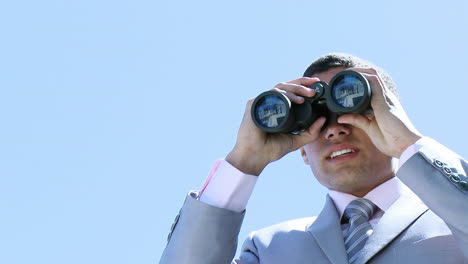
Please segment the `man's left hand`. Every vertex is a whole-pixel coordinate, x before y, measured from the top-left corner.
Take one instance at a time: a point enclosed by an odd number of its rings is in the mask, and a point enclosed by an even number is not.
[[[372,92],[371,104],[373,111],[373,115],[367,116],[356,114],[347,114],[338,118],[338,122],[352,125],[365,131],[368,135],[376,147],[383,153],[389,156],[400,158],[403,151],[423,136],[419,133],[415,128],[408,118],[401,105],[398,98],[386,87],[382,79],[374,68],[350,68],[347,70],[353,70],[361,73],[369,82]]]

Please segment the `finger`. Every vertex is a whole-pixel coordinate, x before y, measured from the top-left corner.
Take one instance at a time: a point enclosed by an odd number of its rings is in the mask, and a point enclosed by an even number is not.
[[[295,144],[294,148],[297,149],[307,144],[312,142],[318,138],[320,134],[322,126],[324,125],[326,121],[326,117],[320,117],[306,130],[297,135],[293,136],[295,137]]]
[[[320,79],[315,77],[302,77],[297,79],[286,82],[289,83],[302,85],[307,87],[312,85],[314,83],[320,81]]]
[[[353,68],[349,68],[346,70],[352,70],[361,73],[368,81],[371,87],[373,93],[382,94],[382,88],[384,88],[384,84],[377,71],[375,68],[365,68],[355,67]],[[376,89],[374,88],[378,88],[378,90]]]
[[[358,114],[348,114],[340,116],[337,120],[337,122],[341,124],[348,124],[361,129],[367,132],[372,121],[370,120],[366,117],[362,115]]]
[[[382,98],[378,98],[383,100],[389,104],[389,105],[393,105],[398,104],[398,100],[397,98],[391,90],[387,89],[383,80],[376,69],[374,68],[360,68],[356,67],[354,68],[350,68],[347,70],[351,70],[359,72],[364,75],[369,82],[370,83],[373,94],[382,94]],[[373,89],[375,88],[380,88],[377,90]],[[377,81],[378,85],[375,85]]]
[[[308,87],[306,87],[302,85],[290,83],[285,82],[287,83],[280,83],[275,86],[275,88],[276,88],[290,92],[300,96],[308,97],[312,97],[316,94],[315,90],[312,89]]]
[[[375,69],[371,68],[367,69],[367,71],[371,73],[361,73],[368,79],[370,86],[371,84],[371,88],[373,95],[379,95],[378,99],[384,101],[387,105],[399,107],[400,106],[400,102],[396,95],[389,89],[388,89],[383,80]],[[374,107],[374,105],[371,106]],[[374,104],[376,103],[375,101]]]
[[[252,114],[251,111],[253,103],[255,99],[255,98],[249,100],[246,104],[245,111],[243,115],[241,123],[238,134],[238,140],[243,137],[246,138],[246,137],[251,138],[257,138],[266,134],[261,128],[256,125],[255,124],[252,118]]]
[[[246,121],[253,123],[253,122],[250,112],[251,114],[251,109],[255,98],[251,98],[246,104],[245,110],[242,122],[243,124]]]
[[[382,81],[379,77],[379,76],[373,74],[361,73],[368,81],[372,92],[372,96],[371,105],[373,109],[379,108],[379,106],[388,105],[394,105],[392,100],[388,99],[388,97],[385,92],[384,85]]]
[[[299,104],[303,103],[305,100],[304,98],[293,93],[288,91],[282,90],[277,88],[273,88],[270,90],[279,92],[281,93],[288,97],[290,101],[294,103]]]
[[[372,96],[371,105],[373,109],[376,109],[384,107],[386,108],[390,107],[399,106],[399,101],[395,95],[390,90],[386,88],[385,84],[379,76],[367,74],[364,73],[363,75],[368,80],[371,87],[372,92]]]
[[[254,101],[255,101],[256,98],[255,97],[250,99],[249,99],[246,104],[245,110],[246,114],[248,112],[250,112],[252,106]]]

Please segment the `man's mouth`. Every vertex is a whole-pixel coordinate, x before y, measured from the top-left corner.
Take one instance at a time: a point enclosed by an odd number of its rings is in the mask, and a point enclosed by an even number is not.
[[[333,152],[328,158],[328,159],[332,159],[338,157],[345,156],[355,152],[353,149],[344,149],[342,150]]]

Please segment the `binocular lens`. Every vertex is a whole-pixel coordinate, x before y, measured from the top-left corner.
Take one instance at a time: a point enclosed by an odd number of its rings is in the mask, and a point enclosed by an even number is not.
[[[256,120],[264,127],[270,128],[274,128],[282,124],[287,114],[287,106],[283,99],[275,95],[271,94],[264,97],[256,104],[255,113]]]
[[[365,95],[364,90],[365,89],[364,84],[360,79],[354,76],[350,75],[344,75],[341,79],[337,80],[332,88],[332,97],[335,102],[339,105],[346,108],[350,108],[360,104],[363,99]]]

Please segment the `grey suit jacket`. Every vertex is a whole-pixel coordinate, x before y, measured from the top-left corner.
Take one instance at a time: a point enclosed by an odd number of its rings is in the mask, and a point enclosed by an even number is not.
[[[461,157],[434,141],[423,147],[400,168],[396,175],[414,192],[402,196],[388,209],[374,228],[374,232],[367,242],[356,263],[468,263],[468,180],[467,176],[468,164]],[[172,228],[167,245],[159,264],[186,263],[196,264],[253,263],[281,264],[290,263],[330,263],[343,264],[348,263],[344,245],[342,231],[336,210],[331,198],[327,196],[325,205],[319,216],[289,221],[251,233],[243,245],[240,257],[233,260],[237,244],[237,239],[244,213],[238,213],[208,205],[197,200],[197,193],[191,192],[187,198],[181,211]]]

